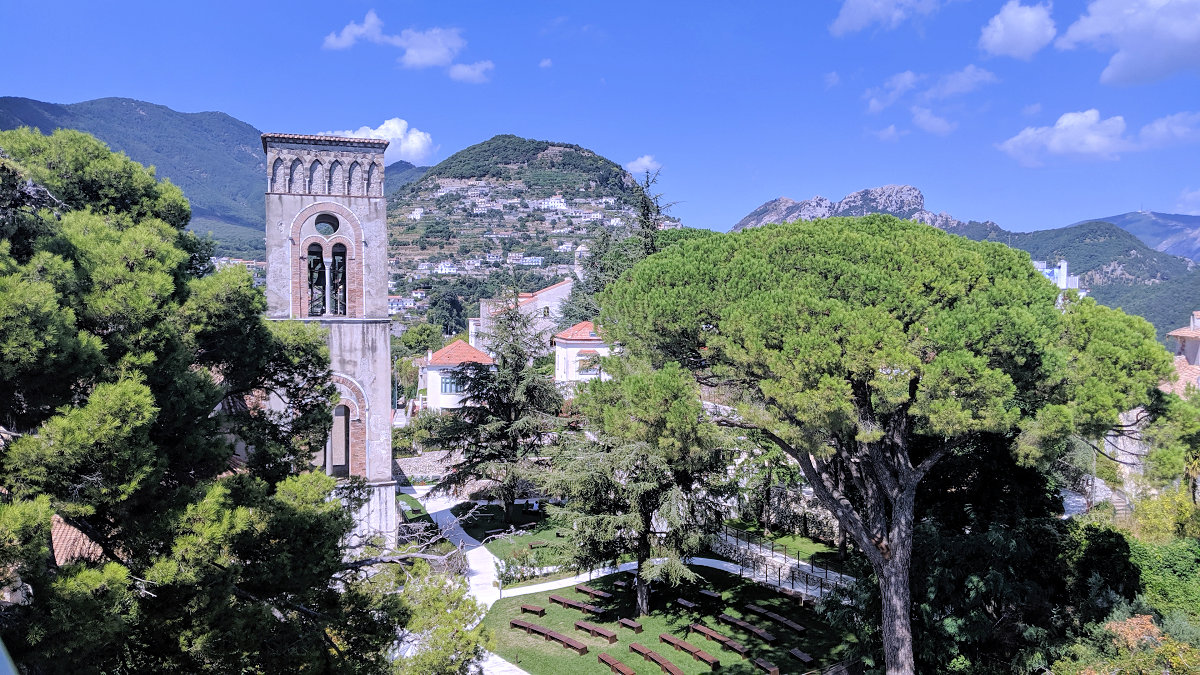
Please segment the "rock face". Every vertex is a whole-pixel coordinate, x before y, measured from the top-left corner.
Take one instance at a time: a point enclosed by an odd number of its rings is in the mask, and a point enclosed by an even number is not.
[[[913,220],[951,231],[959,228],[965,224],[944,213],[935,213],[925,210],[923,193],[915,187],[907,185],[888,185],[854,192],[836,203],[826,198],[819,196],[799,202],[783,197],[768,202],[757,208],[733,227],[732,231],[774,223],[780,223],[798,220],[811,220],[836,216],[861,216],[876,213],[882,213]]]

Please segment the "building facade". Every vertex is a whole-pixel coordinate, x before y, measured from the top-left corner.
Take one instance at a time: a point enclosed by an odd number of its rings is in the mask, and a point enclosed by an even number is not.
[[[383,536],[390,547],[395,545],[397,522],[391,448],[391,376],[389,339],[386,201],[383,196],[385,140],[264,133],[262,143],[267,162],[266,225],[268,318],[319,323],[327,331],[333,379],[339,398],[333,413],[333,428],[323,452],[313,461],[331,476],[364,478],[371,489],[369,501],[357,518],[359,535]]]

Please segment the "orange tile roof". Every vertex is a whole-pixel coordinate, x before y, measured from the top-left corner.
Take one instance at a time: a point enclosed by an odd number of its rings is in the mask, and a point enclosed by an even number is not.
[[[437,366],[458,365],[471,362],[489,365],[494,362],[487,354],[479,350],[462,340],[458,339],[433,354],[429,362],[430,366]]]
[[[1162,382],[1159,387],[1162,391],[1173,393],[1182,397],[1186,396],[1188,386],[1200,387],[1200,365],[1193,365],[1188,363],[1184,356],[1176,356],[1174,363],[1177,379],[1173,382]]]
[[[1179,338],[1200,338],[1200,330],[1187,327],[1174,330],[1168,333],[1168,336]]]
[[[602,339],[597,335],[592,321],[583,321],[555,335],[555,339],[576,340],[584,340],[589,341],[602,342]]]
[[[60,566],[80,560],[96,562],[102,560],[104,555],[100,546],[87,537],[82,531],[67,523],[55,513],[52,517],[51,539],[53,552],[56,564]]]

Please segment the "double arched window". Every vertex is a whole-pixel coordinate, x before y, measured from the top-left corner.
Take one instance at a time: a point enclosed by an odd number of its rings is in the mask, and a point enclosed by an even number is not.
[[[329,247],[319,242],[314,242],[308,245],[306,254],[308,299],[308,316],[348,316],[348,252],[346,244],[338,242]],[[314,227],[322,237],[331,237],[340,230],[340,224],[336,216],[327,213],[316,216]]]
[[[309,301],[308,316],[320,316],[325,314],[326,306],[326,271],[322,248],[320,244],[314,243],[309,246],[307,254]]]

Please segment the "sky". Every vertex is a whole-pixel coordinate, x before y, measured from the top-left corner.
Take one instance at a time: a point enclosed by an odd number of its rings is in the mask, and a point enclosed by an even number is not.
[[[1200,214],[1200,0],[808,0],[776,3],[576,2],[253,2],[0,2],[7,65],[0,77],[0,94],[64,103],[114,96],[145,100],[185,112],[222,111],[271,133],[345,132],[391,138],[388,158],[429,165],[500,133],[582,145],[637,172],[660,169],[659,189],[685,225],[724,230],[773,197],[839,199],[855,190],[888,184],[912,184],[924,191],[927,209],[965,220],[992,220],[1009,230],[1043,229],[1139,209]]]

